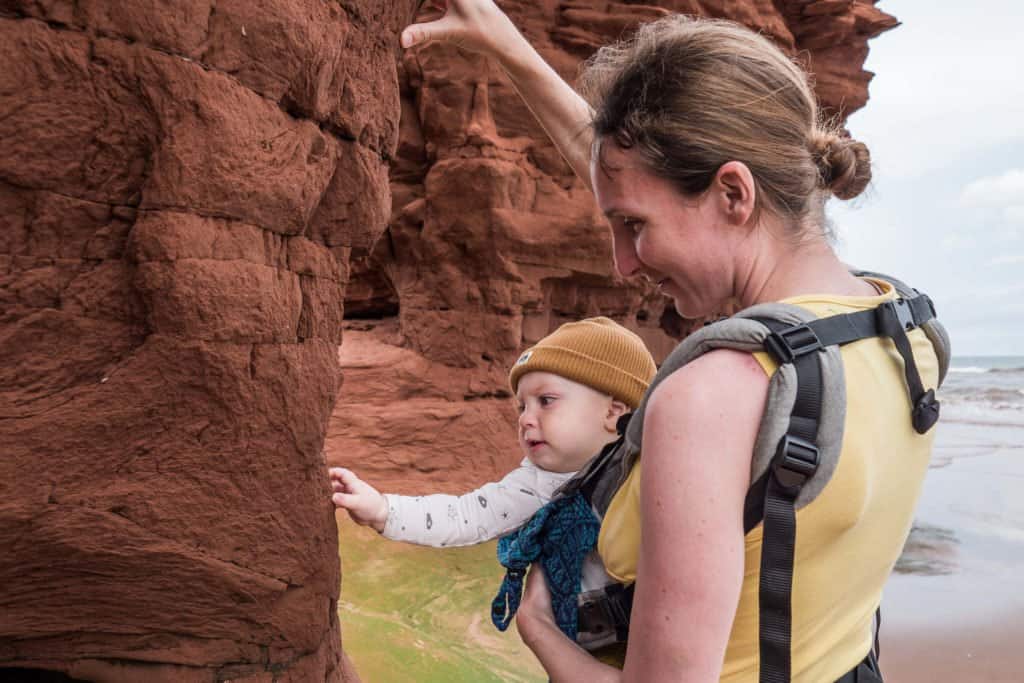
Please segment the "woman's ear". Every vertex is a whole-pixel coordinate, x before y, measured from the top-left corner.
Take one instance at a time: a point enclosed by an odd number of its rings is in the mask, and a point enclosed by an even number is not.
[[[752,174],[746,164],[738,161],[729,161],[722,165],[717,172],[711,186],[716,190],[716,196],[718,200],[718,206],[728,223],[735,225],[746,225],[753,214],[756,204],[756,186]]]
[[[617,433],[617,424],[619,417],[630,412],[630,408],[623,402],[613,398],[608,407],[605,419],[604,428],[610,433]]]

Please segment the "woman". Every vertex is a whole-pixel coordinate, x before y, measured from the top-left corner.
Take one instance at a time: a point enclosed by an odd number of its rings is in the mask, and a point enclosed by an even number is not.
[[[431,40],[446,40],[497,59],[572,168],[590,187],[612,227],[615,265],[623,276],[645,276],[673,299],[680,314],[690,319],[771,302],[789,302],[821,317],[872,309],[896,296],[888,282],[853,276],[827,243],[823,205],[830,195],[846,200],[860,193],[871,178],[867,148],[822,124],[805,74],[765,39],[735,25],[672,17],[644,26],[631,41],[602,49],[587,65],[581,81],[589,102],[560,80],[490,0],[449,0],[441,19],[408,27],[401,38],[405,48]],[[607,511],[599,550],[612,575],[635,588],[627,651],[621,670],[594,659],[558,631],[542,576],[531,573],[517,628],[554,681],[756,681],[759,675],[758,586],[762,542],[760,527],[744,534],[744,501],[751,484],[752,459],[776,364],[764,355],[717,348],[671,372],[648,396],[643,425],[643,454]],[[888,339],[870,338],[842,347],[846,396],[825,396],[826,401],[847,401],[839,464],[818,498],[798,512],[792,603],[791,678],[797,681],[835,681],[855,669],[871,648],[872,622],[884,582],[903,546],[926,469],[934,431],[922,436],[909,425],[904,368]],[[920,328],[907,333],[922,383],[934,388],[939,374],[936,354]]]

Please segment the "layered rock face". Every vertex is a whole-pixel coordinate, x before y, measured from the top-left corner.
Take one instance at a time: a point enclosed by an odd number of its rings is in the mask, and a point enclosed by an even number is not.
[[[0,3],[0,404],[0,676],[14,681],[31,669],[48,669],[94,681],[337,681],[352,678],[343,658],[336,609],[339,581],[336,528],[320,449],[341,378],[337,358],[349,257],[365,252],[387,226],[390,204],[386,159],[395,151],[399,116],[396,33],[410,20],[414,0],[382,3],[371,0],[192,0],[170,3],[147,0],[7,1]]]
[[[459,490],[507,472],[520,458],[505,373],[520,351],[567,320],[607,314],[638,332],[660,360],[689,326],[648,287],[621,281],[613,272],[608,229],[590,194],[559,156],[497,64],[447,45],[431,45],[406,53],[401,61],[402,113],[398,152],[391,169],[393,207],[389,229],[369,258],[355,260],[348,293],[346,338],[340,354],[347,379],[328,433],[328,459],[355,468],[371,482],[402,491]],[[842,118],[865,104],[870,73],[863,70],[868,39],[897,24],[868,0],[747,0],[675,0],[649,5],[581,0],[541,3],[511,0],[500,4],[560,75],[572,81],[583,59],[636,26],[670,11],[735,20],[766,34],[809,68],[825,112]]]
[[[638,330],[661,357],[685,328],[654,293],[614,277],[604,221],[495,64],[441,45],[396,55],[396,36],[417,3],[364,0],[190,0],[170,4],[148,0],[0,1],[0,489],[0,678],[14,680],[42,668],[93,681],[336,681],[354,678],[344,659],[337,620],[338,550],[321,449],[326,432],[328,456],[387,486],[456,489],[502,473],[518,459],[505,375],[517,351],[568,319],[605,313]],[[894,24],[868,0],[665,2],[660,7],[588,1],[510,2],[502,4],[560,73],[569,77],[595,47],[667,9],[736,19],[763,30],[810,64],[823,100],[842,115],[864,104],[869,75],[861,70],[868,38]]]

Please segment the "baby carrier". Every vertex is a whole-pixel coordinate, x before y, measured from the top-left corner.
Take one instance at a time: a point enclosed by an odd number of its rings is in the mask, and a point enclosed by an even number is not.
[[[560,490],[564,496],[583,495],[597,515],[603,518],[616,491],[621,487],[640,453],[646,401],[658,384],[680,367],[709,351],[722,348],[751,352],[767,351],[779,365],[771,380],[765,409],[752,458],[751,482],[744,505],[744,534],[763,523],[759,602],[760,683],[784,683],[790,680],[791,595],[796,527],[795,512],[816,498],[830,480],[840,457],[845,416],[845,378],[840,346],[864,339],[881,336],[892,340],[901,358],[909,397],[908,417],[917,433],[925,434],[938,420],[939,404],[933,389],[924,389],[906,332],[921,327],[934,349],[939,362],[940,385],[949,367],[949,338],[936,317],[931,299],[897,280],[877,273],[856,273],[892,283],[899,297],[869,310],[820,318],[799,306],[776,303],[758,305],[707,326],[685,338],[663,363],[636,412],[631,415],[619,440],[604,450]],[[627,640],[634,585],[616,584],[579,596],[577,640],[603,644]],[[876,617],[875,646],[863,663],[839,681],[882,681],[877,666],[879,613]]]

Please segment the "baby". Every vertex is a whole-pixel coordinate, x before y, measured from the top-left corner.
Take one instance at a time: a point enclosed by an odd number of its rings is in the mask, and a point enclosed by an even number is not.
[[[523,353],[513,365],[509,378],[519,411],[518,438],[524,458],[518,467],[501,479],[462,495],[405,496],[381,493],[346,468],[330,468],[334,504],[346,510],[355,522],[372,527],[389,539],[436,547],[464,546],[485,542],[518,530],[549,502],[557,489],[617,437],[617,419],[636,408],[656,371],[655,361],[639,337],[610,319],[599,317],[565,324]],[[583,591],[611,583],[595,553],[589,553],[582,568]]]

